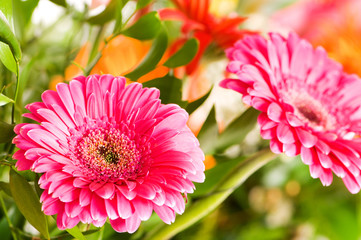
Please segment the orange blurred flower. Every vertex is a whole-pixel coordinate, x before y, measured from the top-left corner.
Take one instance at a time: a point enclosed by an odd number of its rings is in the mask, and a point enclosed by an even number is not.
[[[213,168],[215,165],[216,167],[216,162],[215,158],[211,155],[206,155],[205,158],[204,162],[205,166],[205,170],[207,170]]]
[[[125,75],[133,70],[141,61],[146,55],[151,47],[151,43],[142,41],[132,38],[121,35],[111,40],[106,47],[102,50],[102,56],[92,70],[90,74],[111,74],[115,76]],[[160,65],[164,63],[167,57],[166,53],[161,60],[158,67],[152,71],[138,79],[138,82],[144,82],[153,79],[161,77],[167,74],[169,70],[167,67]]]
[[[346,72],[351,73],[355,73],[361,76],[361,70],[358,63],[361,56],[361,46],[358,41],[361,37],[361,17],[358,11],[361,7],[361,2],[356,0],[305,0],[296,3],[287,8],[276,13],[273,20],[280,25],[296,32],[304,38],[308,39],[314,46],[323,46],[330,56],[342,64]]]
[[[110,40],[108,44],[103,48],[104,44],[98,47],[101,49],[102,56],[91,71],[91,74],[110,74],[116,76],[125,75],[133,70],[142,60],[146,55],[151,47],[151,43],[142,41],[121,35],[120,35]],[[72,64],[66,68],[64,78],[66,82],[77,76],[83,74],[83,69],[87,66],[91,50],[91,44],[87,41],[80,49]],[[162,65],[169,56],[165,54],[156,68],[152,71],[138,79],[138,82],[142,82],[161,77],[167,74],[170,69]],[[50,89],[54,89],[51,86]]]
[[[64,77],[61,75],[54,75],[51,79],[49,85],[49,89],[52,90],[56,91],[56,85],[59,83],[64,82]]]

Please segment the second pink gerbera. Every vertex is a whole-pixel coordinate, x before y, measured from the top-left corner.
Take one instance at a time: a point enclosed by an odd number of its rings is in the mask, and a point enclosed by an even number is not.
[[[341,65],[328,58],[323,48],[313,49],[310,43],[301,39],[295,34],[290,34],[287,39],[277,34],[270,34],[269,41],[260,36],[250,36],[236,43],[234,47],[227,50],[227,56],[231,60],[227,68],[229,72],[236,74],[237,78],[223,80],[220,86],[242,92],[244,102],[261,111],[258,120],[261,130],[261,136],[265,139],[270,139],[271,150],[276,153],[284,152],[289,156],[295,156],[301,154],[302,161],[309,166],[312,177],[320,179],[323,185],[330,185],[333,179],[333,173],[342,179],[351,193],[357,193],[361,187],[361,178],[360,174],[361,164],[361,135],[361,80],[355,75],[349,75],[343,72]]]
[[[113,228],[119,232],[135,232],[142,221],[148,220],[154,210],[164,222],[169,224],[175,220],[175,213],[182,214],[185,208],[184,197],[194,189],[193,181],[204,182],[204,156],[195,137],[186,124],[189,115],[176,104],[161,104],[159,97],[159,90],[152,88],[143,88],[138,82],[127,85],[125,78],[108,75],[93,75],[88,77],[78,77],[67,84],[57,84],[57,92],[49,90],[42,94],[42,102],[37,102],[26,106],[31,111],[25,115],[41,124],[20,124],[15,127],[16,136],[13,141],[19,149],[13,157],[18,160],[16,166],[19,170],[32,170],[38,173],[43,173],[39,181],[40,186],[44,191],[41,196],[42,207],[45,214],[50,215],[57,214],[57,224],[60,229],[71,228],[80,222],[102,226],[108,219]]]

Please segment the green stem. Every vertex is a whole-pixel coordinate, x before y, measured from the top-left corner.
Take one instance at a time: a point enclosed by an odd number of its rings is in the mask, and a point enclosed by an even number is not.
[[[98,238],[98,240],[102,240],[103,239],[104,231],[104,226],[102,226],[99,233]]]
[[[90,55],[89,54],[89,59],[87,64],[88,64],[93,60],[96,55],[97,54],[100,42],[103,35],[104,26],[100,26],[98,30],[98,34],[97,32],[94,42],[93,40],[93,44]]]
[[[242,162],[232,170],[228,176],[221,182],[209,196],[199,200],[187,209],[183,215],[177,217],[175,222],[170,225],[166,225],[151,232],[146,236],[146,240],[155,239],[169,239],[175,235],[201,219],[207,215],[215,209],[236,189],[252,174],[270,161],[276,158],[276,155],[272,153],[269,149],[259,152]]]
[[[13,231],[12,229],[14,229],[10,219],[8,215],[8,214],[3,198],[1,194],[0,195],[0,200],[2,208],[3,208],[4,214],[8,223],[10,230],[11,228],[11,233],[14,240],[17,240],[17,236],[16,235]]]
[[[19,83],[19,63],[17,59],[16,64],[16,88],[15,92],[14,101],[12,108],[12,115],[11,119],[12,124],[15,124],[15,111],[17,100],[18,97],[20,84]]]

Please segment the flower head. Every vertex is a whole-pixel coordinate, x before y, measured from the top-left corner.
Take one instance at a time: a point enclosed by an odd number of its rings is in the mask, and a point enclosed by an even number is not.
[[[309,165],[311,176],[320,179],[323,185],[330,185],[333,178],[333,173],[342,179],[350,192],[357,193],[361,187],[361,178],[360,174],[361,164],[361,138],[359,138],[361,131],[361,80],[357,76],[344,73],[341,65],[328,58],[323,48],[319,47],[315,49],[306,41],[301,39],[295,34],[291,33],[286,39],[277,34],[270,34],[269,41],[260,36],[252,36],[238,42],[226,52],[230,62],[227,68],[229,72],[236,74],[237,79],[226,79],[221,82],[221,86],[243,93],[243,101],[261,111],[258,120],[261,130],[261,136],[265,139],[270,139],[270,149],[277,154],[283,152],[290,156],[300,155],[303,162]]]
[[[18,170],[31,170],[38,173],[43,173],[39,181],[40,187],[45,190],[41,196],[42,208],[45,214],[50,215],[57,214],[57,224],[60,229],[71,228],[79,222],[90,223],[101,227],[108,218],[114,229],[119,232],[135,232],[142,221],[147,220],[154,210],[164,222],[169,224],[175,220],[175,213],[182,214],[185,206],[183,197],[188,193],[192,193],[194,188],[192,181],[204,182],[204,156],[199,147],[198,141],[186,125],[188,114],[176,104],[161,104],[158,90],[153,88],[144,88],[138,83],[126,84],[125,78],[108,75],[92,75],[88,77],[77,77],[68,84],[62,83],[57,85],[57,92],[49,90],[42,93],[42,102],[32,103],[26,107],[31,112],[24,115],[38,122],[41,125],[29,123],[20,124],[15,127],[16,136],[13,141],[19,149],[14,155]]]

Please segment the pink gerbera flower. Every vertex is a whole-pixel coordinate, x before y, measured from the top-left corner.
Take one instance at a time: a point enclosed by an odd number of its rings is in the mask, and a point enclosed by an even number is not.
[[[18,170],[31,170],[38,173],[44,173],[39,180],[40,187],[45,190],[41,196],[42,208],[45,214],[50,215],[57,214],[57,224],[60,229],[71,228],[80,222],[102,226],[108,218],[111,225],[118,232],[135,232],[142,221],[147,220],[154,210],[164,222],[169,224],[175,220],[175,213],[182,214],[185,207],[184,197],[195,189],[192,181],[204,182],[204,156],[199,147],[198,141],[186,125],[188,114],[178,106],[173,104],[161,104],[158,90],[153,88],[144,88],[138,83],[126,84],[125,78],[108,75],[93,75],[88,77],[77,77],[68,84],[57,84],[57,92],[49,90],[42,94],[42,102],[37,102],[26,106],[30,112],[24,115],[41,124],[20,124],[15,127],[16,136],[13,141],[19,149],[14,155]]]
[[[361,182],[360,170],[361,166],[361,136],[361,80],[355,75],[349,75],[343,72],[341,65],[328,58],[326,52],[320,47],[315,49],[306,41],[301,39],[295,34],[290,34],[287,39],[277,34],[270,34],[269,41],[260,36],[250,36],[238,42],[226,52],[230,62],[227,68],[229,72],[236,74],[237,79],[226,79],[221,82],[221,86],[242,93],[244,102],[261,111],[258,120],[261,130],[261,136],[265,139],[270,139],[270,149],[277,154],[283,152],[290,156],[301,154],[302,161],[309,166],[312,177],[320,179],[323,185],[330,185],[333,178],[333,173],[342,179],[351,193],[356,193],[360,190]]]

